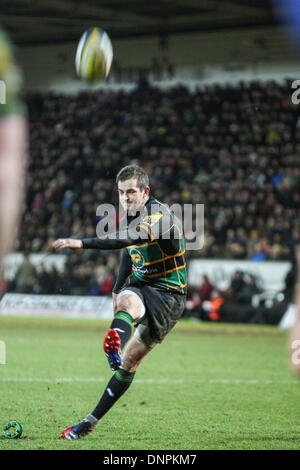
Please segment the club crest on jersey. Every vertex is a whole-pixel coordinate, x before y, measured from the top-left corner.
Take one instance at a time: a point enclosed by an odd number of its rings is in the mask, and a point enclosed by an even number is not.
[[[152,215],[147,215],[149,216],[144,217],[142,223],[151,227],[157,223],[160,218],[161,218],[163,214],[160,212],[159,212]]]
[[[129,253],[130,253],[131,259],[132,259],[134,264],[137,268],[141,268],[144,264],[144,259],[140,252],[136,249],[131,249]]]

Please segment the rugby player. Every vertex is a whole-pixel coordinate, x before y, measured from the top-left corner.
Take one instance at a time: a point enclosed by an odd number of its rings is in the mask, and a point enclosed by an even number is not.
[[[113,301],[114,317],[110,327],[105,336],[103,345],[111,369],[115,371],[95,409],[80,422],[62,431],[61,437],[69,439],[79,439],[94,429],[98,422],[117,401],[131,385],[138,367],[144,358],[157,344],[161,342],[183,314],[186,302],[187,282],[186,264],[184,256],[185,244],[180,222],[167,206],[157,200],[150,194],[149,179],[147,173],[138,165],[129,165],[120,170],[116,179],[120,203],[126,214],[121,225],[119,232],[96,238],[79,240],[73,239],[57,239],[53,244],[54,249],[123,249],[118,275],[113,290]],[[137,328],[131,338],[133,327]]]
[[[24,105],[20,97],[21,92],[22,78],[20,70],[16,64],[14,50],[12,43],[6,33],[0,29],[0,137],[0,299],[5,290],[4,281],[4,257],[13,249],[18,230],[25,183],[24,180],[26,163],[27,131],[27,119]]]

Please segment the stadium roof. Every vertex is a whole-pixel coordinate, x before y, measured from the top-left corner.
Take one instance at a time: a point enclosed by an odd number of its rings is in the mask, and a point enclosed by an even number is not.
[[[112,38],[121,38],[151,35],[166,35],[181,32],[189,32],[212,31],[219,29],[232,29],[246,27],[270,26],[276,23],[273,16],[271,0],[122,0],[90,0],[86,2],[75,0],[1,0],[1,24],[10,34],[15,43],[22,45],[35,45],[60,43],[78,40],[83,31],[92,26],[100,26],[108,32]]]

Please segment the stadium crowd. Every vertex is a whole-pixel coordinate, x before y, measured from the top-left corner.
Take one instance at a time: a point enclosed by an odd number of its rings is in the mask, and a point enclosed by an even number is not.
[[[271,300],[265,301],[260,281],[252,274],[238,270],[234,272],[227,288],[221,290],[205,273],[199,280],[199,286],[189,286],[184,318],[194,318],[200,321],[214,321],[248,323],[277,324],[286,310],[293,297],[296,272],[296,263],[294,262],[286,275],[284,289]],[[82,263],[77,253],[72,253],[63,270],[57,270],[54,265],[48,270],[42,263],[36,267],[30,260],[29,254],[26,253],[14,280],[10,283],[9,290],[18,293],[39,294],[88,295],[92,296],[107,295],[111,293],[117,274],[118,264],[115,256],[110,254],[107,259],[100,257],[97,268],[88,258]],[[256,296],[256,302],[253,301]]]
[[[186,257],[261,260],[290,260],[294,244],[300,243],[300,169],[298,164],[300,148],[300,112],[291,101],[290,81],[281,84],[271,81],[266,83],[258,82],[204,86],[191,91],[181,85],[165,90],[150,86],[143,79],[133,91],[83,92],[77,95],[33,94],[27,96],[30,128],[30,154],[27,179],[27,190],[18,249],[23,252],[45,252],[56,237],[95,237],[97,206],[102,203],[119,204],[115,183],[116,169],[133,162],[143,165],[150,176],[151,190],[155,197],[169,204],[205,204],[204,246],[201,250],[188,252]],[[39,266],[47,291],[58,292],[59,277],[63,276],[65,293],[101,293],[110,291],[116,274],[119,254],[89,251],[80,254],[70,253],[65,273],[52,276],[52,282],[45,280],[52,274]]]

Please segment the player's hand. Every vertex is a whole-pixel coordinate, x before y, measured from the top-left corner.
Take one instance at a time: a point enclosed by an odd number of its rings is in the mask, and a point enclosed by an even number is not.
[[[69,238],[65,238],[67,239],[59,239],[55,240],[52,244],[52,247],[56,249],[63,249],[67,248],[74,249],[81,249],[83,246],[82,241],[80,240]]]

